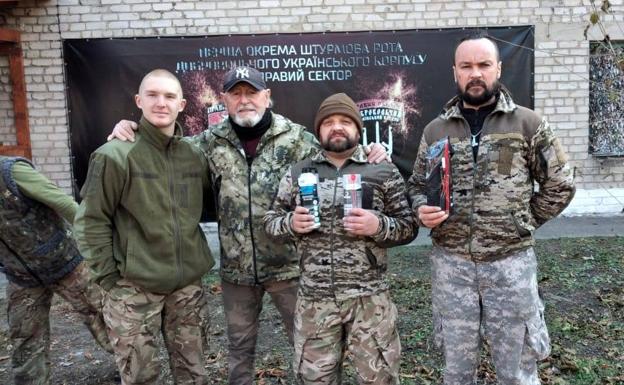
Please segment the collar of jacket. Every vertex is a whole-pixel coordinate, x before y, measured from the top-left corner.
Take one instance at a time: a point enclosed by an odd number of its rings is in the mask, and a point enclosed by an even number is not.
[[[356,149],[347,160],[344,164],[342,168],[344,168],[347,164],[352,162],[355,163],[367,163],[368,159],[363,147],[360,143]],[[333,165],[329,159],[326,156],[324,151],[319,151],[312,157],[312,161],[316,163],[329,163]]]
[[[143,115],[140,120],[139,131],[144,138],[157,148],[165,150],[167,147],[174,138],[182,136],[182,127],[176,120],[174,128],[174,135],[170,137],[164,134],[157,128],[147,121]]]
[[[261,136],[260,141],[258,145],[258,149],[267,141],[273,137],[290,130],[290,127],[286,124],[280,124],[279,120],[284,118],[272,112],[271,113],[271,125],[267,131]],[[237,147],[241,147],[240,141],[229,120],[230,119],[225,119],[223,122],[214,127],[212,131],[213,135],[226,139]]]
[[[514,111],[516,109],[516,105],[513,101],[511,96],[508,90],[503,86],[501,86],[499,99],[495,108],[492,112],[493,113],[500,111],[500,112],[507,113]],[[447,102],[442,111],[440,115],[440,119],[448,120],[452,118],[462,118],[462,114],[458,104],[461,102],[461,98],[457,95]]]

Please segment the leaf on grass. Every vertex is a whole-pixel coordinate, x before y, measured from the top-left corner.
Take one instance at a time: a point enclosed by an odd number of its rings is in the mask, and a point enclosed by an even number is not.
[[[221,361],[221,360],[223,357],[223,353],[220,351],[219,351],[215,354],[210,354],[207,358],[206,362],[209,364],[213,364],[213,363]]]
[[[273,377],[274,378],[282,378],[287,376],[287,372],[285,370],[278,368],[269,368],[267,369],[258,369],[257,368],[256,373],[259,378]]]

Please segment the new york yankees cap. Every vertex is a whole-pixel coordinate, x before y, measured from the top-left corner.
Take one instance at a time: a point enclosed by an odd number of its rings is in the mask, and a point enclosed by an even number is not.
[[[223,87],[223,91],[227,92],[231,89],[237,84],[241,82],[245,82],[249,84],[257,90],[263,90],[267,88],[265,82],[261,73],[257,69],[247,66],[237,66],[239,67],[234,67],[227,72],[224,77]]]

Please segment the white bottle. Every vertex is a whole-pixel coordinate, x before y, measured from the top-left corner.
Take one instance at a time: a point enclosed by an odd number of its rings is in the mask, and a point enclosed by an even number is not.
[[[314,224],[311,228],[316,229],[320,227],[320,215],[318,191],[318,177],[315,168],[304,168],[298,179],[299,190],[301,202],[301,205],[309,210],[309,214],[314,216]]]
[[[344,216],[348,216],[352,208],[362,208],[362,197],[361,174],[344,174],[343,177],[344,203]]]

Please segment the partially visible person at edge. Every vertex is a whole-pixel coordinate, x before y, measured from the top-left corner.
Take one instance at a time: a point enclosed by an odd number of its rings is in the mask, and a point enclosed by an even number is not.
[[[79,252],[70,227],[78,206],[74,200],[33,167],[29,160],[23,158],[0,156],[0,208],[2,220],[0,224],[0,271],[6,275],[9,282],[7,288],[7,312],[9,328],[9,341],[12,346],[11,361],[14,385],[46,385],[50,383],[50,328],[49,315],[53,294],[57,294],[71,304],[99,344],[108,352],[112,352],[101,311],[102,291],[100,287],[89,283],[88,271]]]
[[[329,97],[321,103],[315,119],[315,131],[324,150],[293,165],[282,178],[272,209],[264,215],[265,231],[277,241],[295,240],[301,268],[301,276],[296,309],[294,338],[295,344],[294,368],[297,379],[306,385],[336,385],[341,383],[343,361],[348,350],[359,384],[399,384],[400,343],[397,328],[397,309],[390,297],[388,283],[383,279],[388,265],[386,248],[407,243],[414,239],[417,231],[407,197],[405,183],[397,168],[391,163],[369,164],[359,142],[363,125],[359,109],[350,97],[342,92]],[[306,208],[302,207],[298,178],[307,168],[314,168],[319,178],[318,189],[320,228],[314,229],[314,218]],[[362,208],[352,208],[346,216],[341,216],[345,208],[343,175],[360,174],[362,187]]]
[[[292,344],[293,316],[295,306],[299,272],[297,257],[292,242],[278,243],[269,240],[264,231],[262,220],[276,193],[280,178],[291,164],[318,151],[318,142],[304,127],[271,110],[271,92],[259,71],[249,66],[233,67],[225,74],[221,99],[228,113],[228,118],[191,138],[208,157],[213,189],[215,193],[221,253],[220,273],[229,344],[228,369],[228,384],[233,385],[252,385],[255,375],[254,368],[255,350],[263,295],[268,293],[281,316],[290,343]],[[121,121],[115,127],[111,136],[124,140],[132,140],[134,122]],[[385,160],[386,156],[382,146],[376,145],[369,155],[369,161],[374,162]]]
[[[185,106],[180,83],[174,75],[165,70],[157,69],[147,74],[141,82],[135,101],[142,113],[136,142],[111,141],[98,148],[91,156],[87,178],[81,192],[82,200],[75,221],[75,227],[81,250],[87,259],[94,280],[106,290],[104,301],[104,317],[123,385],[156,384],[161,371],[158,355],[157,337],[162,333],[169,356],[171,371],[175,384],[207,384],[199,311],[205,304],[200,278],[215,265],[200,224],[204,189],[210,188],[207,161],[199,149],[182,136],[182,128],[175,120]]]
[[[569,203],[574,195],[573,174],[561,144],[546,120],[533,111],[515,104],[510,94],[499,82],[502,65],[496,43],[483,34],[464,38],[455,49],[453,71],[459,94],[448,102],[440,115],[425,127],[408,189],[418,224],[432,229],[432,294],[435,340],[443,349],[445,360],[444,385],[465,385],[474,383],[479,359],[482,326],[491,351],[499,385],[534,385],[540,383],[536,361],[546,358],[550,351],[550,342],[543,315],[544,307],[538,293],[533,233],[540,226],[560,213]],[[451,159],[454,207],[450,216],[436,207],[426,206],[425,161],[428,148],[439,140],[449,136],[455,153]]]

